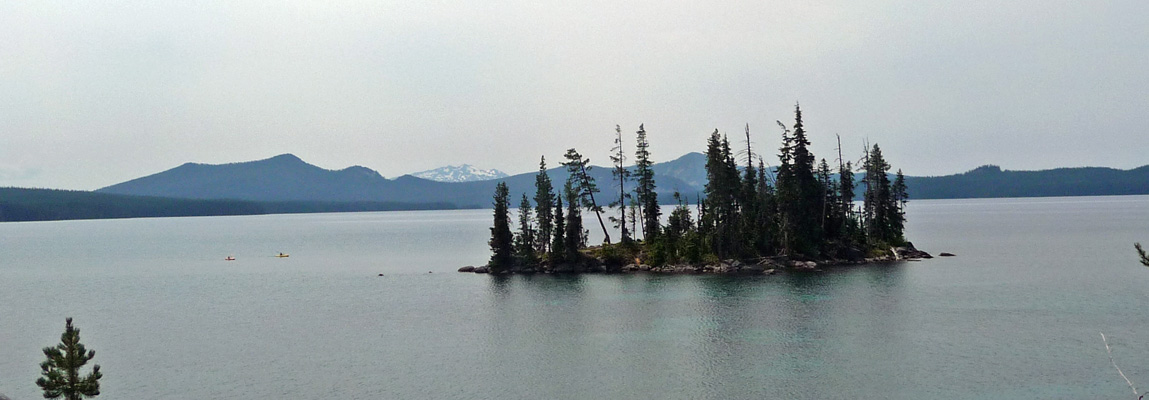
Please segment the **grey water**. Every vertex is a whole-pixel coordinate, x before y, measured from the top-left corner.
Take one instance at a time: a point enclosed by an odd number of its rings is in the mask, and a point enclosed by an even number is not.
[[[750,277],[638,275],[527,276],[499,277],[454,272],[458,267],[486,261],[490,210],[436,211],[77,221],[0,224],[0,392],[18,400],[42,398],[36,386],[42,347],[57,344],[66,317],[72,317],[104,373],[101,399],[417,399],[604,399],[608,398],[737,399],[875,399],[879,398],[1020,399],[1136,398],[1110,362],[1098,332],[1108,336],[1114,360],[1134,383],[1149,387],[1149,269],[1138,264],[1132,242],[1149,242],[1149,196],[910,201],[906,234],[923,251],[956,253],[958,257]]]

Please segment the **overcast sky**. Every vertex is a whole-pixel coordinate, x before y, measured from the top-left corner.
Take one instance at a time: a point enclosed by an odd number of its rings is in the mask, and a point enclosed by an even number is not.
[[[1040,169],[1064,166],[1136,167],[1149,161],[1149,1],[952,1],[943,6],[931,1],[640,1],[594,0],[366,1],[205,1],[177,2],[105,1],[0,1],[0,186],[95,189],[191,162],[222,163],[255,160],[289,152],[328,170],[362,164],[389,177],[461,162],[512,173],[533,171],[541,154],[554,165],[567,148],[575,147],[597,164],[606,164],[616,123],[622,126],[632,152],[634,131],[645,122],[656,162],[703,150],[708,132],[718,129],[740,139],[748,122],[757,148],[775,165],[780,130],[774,121],[793,122],[793,105],[800,102],[816,156],[836,159],[834,134],[841,135],[847,159],[859,157],[864,139],[881,145],[888,161],[908,175],[948,175],[990,163],[1009,169]]]

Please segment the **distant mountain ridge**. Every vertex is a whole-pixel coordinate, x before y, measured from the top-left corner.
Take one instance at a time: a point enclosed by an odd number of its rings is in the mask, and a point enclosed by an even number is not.
[[[99,189],[98,193],[205,200],[236,200],[266,202],[382,202],[412,205],[433,203],[461,208],[484,208],[489,206],[496,181],[506,182],[513,200],[524,194],[533,199],[536,171],[488,180],[464,182],[439,182],[408,175],[389,180],[370,169],[358,166],[337,170],[328,170],[309,164],[289,153],[264,160],[216,165],[188,163],[169,170]],[[1149,166],[1128,170],[1105,168],[1067,168],[1039,171],[1007,171],[995,166],[984,166],[964,173],[937,177],[906,177],[910,199],[958,198],[1149,194]],[[685,199],[692,201],[700,196],[706,183],[705,156],[699,153],[690,153],[674,160],[653,165],[660,202],[670,205],[674,191],[681,193]],[[603,206],[616,198],[610,168],[592,167],[590,171],[602,192],[597,198]],[[567,178],[567,171],[562,166],[546,170],[557,190]]]
[[[1060,168],[1047,170],[1029,171],[1004,170],[995,165],[985,165],[959,174],[934,177],[906,177],[910,199],[974,198],[1121,195],[1149,194],[1149,165],[1127,170],[1099,167]]]
[[[447,166],[429,170],[417,172],[409,175],[416,177],[439,182],[468,182],[490,180],[508,177],[507,174],[496,169],[480,169],[468,164],[463,164],[458,166]]]
[[[380,174],[368,168],[355,166],[336,171],[323,169],[305,162],[290,153],[263,160],[214,165],[193,163],[187,163],[166,171],[132,180],[97,190],[103,193],[196,199],[220,199],[262,201],[374,201],[377,194],[369,190],[386,181]]]
[[[389,180],[370,169],[358,166],[337,170],[328,170],[307,163],[290,153],[263,160],[215,165],[189,163],[158,173],[99,189],[98,193],[207,200],[219,199],[269,202],[288,201],[433,203],[449,203],[461,208],[489,207],[496,180],[506,182],[515,198],[524,193],[533,198],[536,171],[491,180],[463,182],[439,182],[408,175]],[[677,160],[654,165],[660,197],[669,202],[675,190],[693,199],[701,187],[676,178],[674,174],[680,172],[690,180],[698,181],[697,168],[692,167],[700,158],[698,153],[691,153]],[[599,197],[604,206],[618,196],[609,191],[611,176],[609,168],[591,167],[590,172],[605,192]],[[567,178],[567,171],[563,166],[546,171],[558,188]]]

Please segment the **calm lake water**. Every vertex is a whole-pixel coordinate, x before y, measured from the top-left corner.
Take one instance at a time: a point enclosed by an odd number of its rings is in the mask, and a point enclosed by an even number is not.
[[[72,317],[105,373],[100,399],[489,399],[605,399],[609,398],[742,399],[784,398],[805,399],[1025,399],[1136,398],[1109,362],[1098,332],[1108,335],[1116,362],[1134,382],[1149,390],[1149,269],[1138,264],[1132,242],[1149,243],[1149,196],[911,201],[907,234],[923,251],[956,253],[958,257],[760,277],[614,275],[494,277],[453,272],[460,266],[485,262],[490,210],[329,214],[13,223],[0,224],[0,392],[18,400],[41,398],[36,386],[42,347],[57,343],[66,317]]]

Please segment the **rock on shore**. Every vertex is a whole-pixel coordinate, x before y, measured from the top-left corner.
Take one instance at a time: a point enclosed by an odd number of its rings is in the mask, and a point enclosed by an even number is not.
[[[916,249],[911,242],[907,242],[905,246],[893,248],[892,251],[895,256],[895,260],[929,259],[933,258],[929,253]]]

